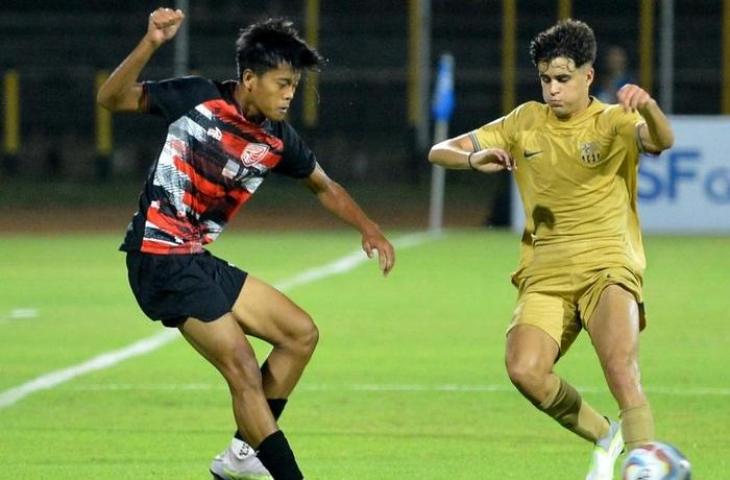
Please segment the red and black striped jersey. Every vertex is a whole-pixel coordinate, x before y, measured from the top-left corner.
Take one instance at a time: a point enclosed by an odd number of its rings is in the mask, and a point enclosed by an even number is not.
[[[139,200],[139,209],[129,225],[121,250],[160,254],[188,254],[201,252],[204,245],[214,241],[234,214],[254,193],[270,171],[297,178],[305,178],[313,172],[316,164],[315,156],[288,123],[266,120],[260,125],[248,121],[241,113],[233,97],[236,81],[219,83],[200,77],[184,77],[144,83],[145,111],[164,117],[168,123],[167,135],[162,151],[152,167]]]

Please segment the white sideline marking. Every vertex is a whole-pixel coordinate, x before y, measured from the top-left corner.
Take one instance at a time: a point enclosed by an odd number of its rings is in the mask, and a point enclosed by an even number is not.
[[[0,408],[8,407],[34,392],[49,389],[82,375],[113,366],[125,360],[154,350],[168,343],[178,337],[177,331],[166,330],[160,333],[134,343],[122,349],[102,354],[80,364],[64,369],[54,371],[36,378],[19,386],[6,390],[0,394]]]
[[[160,333],[134,343],[121,349],[101,354],[83,363],[45,374],[18,386],[0,392],[0,409],[13,405],[27,396],[38,391],[50,389],[81,375],[111,367],[123,361],[155,350],[180,337],[176,330],[166,330]],[[286,291],[297,286],[314,282],[330,276],[344,273],[351,270],[369,259],[360,249],[358,251],[322,266],[310,269],[273,285],[281,291]],[[436,236],[426,233],[415,233],[397,239],[392,243],[397,247],[404,248],[419,245]]]
[[[506,384],[467,385],[453,384],[350,384],[335,385],[331,384],[303,384],[297,387],[297,391],[345,391],[368,392],[457,392],[498,393],[512,393],[517,392],[513,386]],[[79,391],[109,391],[130,390],[147,391],[151,390],[170,391],[191,391],[224,390],[228,388],[223,384],[193,383],[189,384],[88,384],[70,388]],[[704,387],[689,387],[685,388],[654,386],[647,386],[643,390],[652,395],[681,396],[685,397],[720,396],[730,396],[730,388]],[[606,387],[592,387],[576,387],[583,393],[601,393],[608,392]]]
[[[0,316],[0,323],[7,323],[13,320],[31,319],[38,317],[38,310],[34,308],[18,308],[11,310],[6,316]]]
[[[339,274],[344,273],[369,260],[362,250],[359,250],[320,267],[310,269],[303,272],[290,278],[277,283],[273,286],[282,291],[286,291],[297,286],[310,283],[326,277]],[[406,248],[419,245],[430,239],[436,238],[435,235],[427,233],[417,233],[398,238],[393,241],[393,246],[401,248]],[[372,260],[377,261],[377,252]]]

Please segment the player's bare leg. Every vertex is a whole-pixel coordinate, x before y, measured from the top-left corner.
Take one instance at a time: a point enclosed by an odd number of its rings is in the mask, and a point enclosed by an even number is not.
[[[529,400],[534,404],[539,405],[550,395],[554,378],[553,367],[559,353],[559,348],[554,339],[542,330],[531,325],[518,325],[511,329],[507,337],[506,356],[506,365],[509,378],[517,389]]]
[[[617,285],[609,285],[602,293],[598,304],[588,326],[588,331],[604,372],[609,387],[621,409],[634,407],[646,403],[646,398],[641,388],[638,361],[639,309],[633,294]]]
[[[555,340],[540,328],[530,325],[517,325],[509,332],[507,340],[506,363],[509,377],[518,390],[539,409],[553,418],[564,427],[583,438],[593,442],[605,434],[609,427],[608,421],[585,402],[573,387],[552,371],[559,354],[559,347]]]
[[[603,369],[608,386],[616,400],[622,413],[622,427],[627,447],[632,448],[653,439],[654,432],[653,421],[646,397],[640,383],[640,374],[638,362],[639,340],[639,308],[633,294],[617,285],[610,285],[602,293],[595,312],[588,325],[589,334]]]
[[[262,387],[261,375],[254,351],[232,314],[227,314],[212,322],[203,322],[193,318],[189,319],[179,327],[188,342],[203,356],[219,370],[228,384],[232,397],[234,414],[238,427],[254,445],[258,445],[264,438],[278,429],[269,409]]]
[[[261,373],[253,350],[239,324],[232,314],[227,314],[215,321],[207,323],[191,318],[180,326],[180,330],[191,345],[217,368],[227,381],[231,393],[234,415],[238,429],[250,444],[268,452],[273,449],[276,455],[283,453],[285,470],[298,472],[298,468],[287,442],[277,425],[264,394]],[[219,478],[271,479],[271,475],[248,445],[244,444],[235,451],[228,449],[221,458],[216,457],[211,468],[212,473]]]
[[[282,293],[264,282],[249,276],[246,281],[241,293],[233,308],[233,314],[245,332],[271,344],[273,348],[266,361],[262,373],[263,389],[267,399],[286,399],[299,380],[316,347],[319,335],[318,330],[311,317]]]
[[[318,338],[318,331],[311,318],[282,293],[265,283],[249,275],[233,308],[233,315],[243,332],[264,340],[271,344],[273,349],[261,368],[261,375],[263,392],[275,421],[279,418],[288,397],[300,378],[316,346]],[[259,461],[244,431],[239,430],[231,441],[229,447],[214,458],[210,468],[212,472],[223,478],[222,472],[233,471],[236,478],[263,480],[271,478],[267,470]]]
[[[621,410],[622,423],[621,428],[627,448],[631,449],[652,439],[654,426],[650,408],[641,387],[638,360],[639,311],[634,295],[617,285],[609,285],[602,293],[596,309],[588,324],[588,331],[604,372],[607,383]],[[597,443],[588,480],[613,478],[614,463],[624,445],[619,432],[611,439],[608,435]]]

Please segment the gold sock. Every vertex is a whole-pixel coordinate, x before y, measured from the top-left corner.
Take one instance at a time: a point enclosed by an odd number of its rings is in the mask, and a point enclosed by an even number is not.
[[[536,406],[541,410],[553,418],[565,428],[575,433],[581,437],[594,443],[608,432],[609,425],[607,419],[597,412],[586,402],[582,398],[575,388],[558,376],[554,376],[552,391],[544,401]]]
[[[654,421],[650,406],[646,404],[641,405],[622,410],[620,414],[623,438],[626,446],[626,451],[629,451],[637,447],[647,443],[654,439]]]

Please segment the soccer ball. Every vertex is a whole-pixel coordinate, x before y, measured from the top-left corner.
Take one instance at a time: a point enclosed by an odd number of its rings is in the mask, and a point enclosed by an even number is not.
[[[686,457],[676,448],[668,444],[660,442],[652,442],[630,451],[622,467],[622,480],[691,480],[691,466]]]

